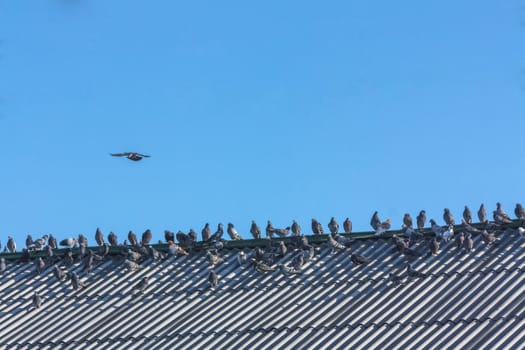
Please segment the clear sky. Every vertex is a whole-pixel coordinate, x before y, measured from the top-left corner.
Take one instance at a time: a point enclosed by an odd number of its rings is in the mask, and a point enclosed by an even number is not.
[[[381,219],[392,218],[393,228],[399,228],[405,211],[415,217],[421,208],[442,224],[443,208],[449,207],[459,222],[464,204],[475,210],[484,202],[490,214],[499,200],[510,215],[516,203],[524,202],[525,138],[525,11],[522,1],[469,0],[409,1],[202,1],[60,0],[0,0],[0,140],[3,150],[0,175],[0,238],[3,245],[11,234],[21,247],[27,233],[37,238],[48,232],[60,238],[85,234],[93,245],[95,228],[115,232],[122,241],[130,229],[139,234],[150,227],[156,240],[163,238],[163,229],[201,232],[202,225],[233,222],[245,238],[253,218],[263,230],[269,218],[277,228],[287,226],[295,218],[308,233],[312,217],[326,225],[333,215],[341,223],[347,216],[354,222],[354,231],[368,231],[371,214],[378,209]],[[138,151],[153,156],[138,162],[109,156],[110,152]]]

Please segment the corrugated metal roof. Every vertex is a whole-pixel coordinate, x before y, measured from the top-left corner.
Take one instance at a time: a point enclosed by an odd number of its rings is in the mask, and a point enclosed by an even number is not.
[[[426,273],[427,277],[410,281],[405,276],[406,257],[387,238],[358,240],[347,250],[333,252],[327,243],[312,243],[317,249],[314,259],[306,264],[302,274],[288,276],[279,271],[262,273],[254,270],[247,264],[239,266],[235,257],[241,249],[250,257],[252,250],[248,241],[220,251],[225,261],[214,269],[220,277],[218,287],[213,290],[207,285],[208,263],[203,251],[164,260],[146,260],[136,272],[126,270],[119,255],[107,257],[89,273],[82,272],[82,265],[77,263],[68,269],[77,273],[87,286],[79,291],[73,290],[69,281],[57,281],[49,265],[41,275],[35,276],[34,263],[9,263],[0,280],[0,348],[127,349],[194,349],[198,348],[251,349],[439,349],[458,348],[481,349],[525,349],[525,323],[523,315],[525,307],[524,251],[525,241],[515,229],[499,233],[499,244],[488,246],[475,236],[475,251],[469,254],[457,252],[454,241],[443,245],[438,256],[427,255],[424,243],[418,248],[425,253],[411,263],[416,270]],[[350,260],[350,253],[357,253],[372,259],[370,264],[356,267]],[[150,276],[149,285],[141,296],[132,289],[145,276]],[[45,299],[39,310],[32,307],[32,297],[35,290]],[[394,286],[389,277],[390,271],[405,278],[403,285]],[[288,263],[295,252],[290,252],[279,262]]]

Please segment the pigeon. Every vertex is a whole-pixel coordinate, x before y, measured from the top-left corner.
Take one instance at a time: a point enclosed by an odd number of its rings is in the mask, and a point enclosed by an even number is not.
[[[329,235],[328,236],[328,241],[329,245],[332,249],[332,253],[336,250],[341,250],[346,249],[346,246],[338,242],[333,238],[331,234]]]
[[[44,260],[40,257],[37,257],[39,258],[35,260],[36,273],[39,275],[44,271],[46,265]]]
[[[514,212],[517,219],[522,220],[524,220],[525,218],[525,210],[521,204],[519,203],[517,203]]]
[[[500,212],[496,211],[493,211],[493,218],[495,223],[498,224],[502,225],[507,224],[512,224],[512,220],[503,212],[503,214]]]
[[[277,266],[282,273],[288,276],[290,275],[303,273],[301,269],[297,269],[291,266],[287,266],[283,264],[278,264]]]
[[[426,211],[422,209],[416,219],[417,223],[417,227],[419,231],[423,230],[424,227],[426,223],[427,218],[426,217]]]
[[[79,246],[87,247],[88,245],[88,241],[86,237],[82,234],[79,234],[77,240]]]
[[[217,254],[213,254],[211,251],[207,251],[206,255],[207,259],[211,265],[217,265],[225,261],[224,260],[224,259]]]
[[[71,248],[73,247],[77,244],[77,240],[74,238],[68,238],[61,240],[59,243],[60,246],[63,246]]]
[[[81,281],[76,273],[77,272],[71,271],[73,272],[69,272],[69,278],[70,276],[72,286],[74,290],[77,290],[83,287],[85,287],[85,283]]]
[[[435,221],[436,220],[430,219],[431,229],[435,234],[437,236],[441,237],[443,231],[444,231],[443,227],[439,226]]]
[[[403,219],[403,228],[412,228],[413,226],[413,222],[412,218],[409,213],[405,213]]]
[[[175,239],[175,234],[172,232],[168,230],[164,230],[164,235],[166,243],[167,242],[176,240]]]
[[[245,251],[240,251],[237,256],[237,261],[239,265],[240,266],[244,264],[246,262],[247,258],[245,253],[243,252]]]
[[[34,245],[33,239],[31,235],[27,235],[26,240],[26,248],[30,249],[30,247],[31,249]]]
[[[95,240],[99,246],[100,246],[104,245],[105,241],[104,240],[104,236],[99,228],[97,228],[96,231],[95,236]]]
[[[211,236],[211,230],[209,226],[209,223],[206,223],[204,227],[201,232],[202,237],[202,241],[205,242],[209,241]]]
[[[208,277],[208,281],[212,289],[216,288],[218,283],[218,276],[216,272],[213,269],[209,271]]]
[[[139,161],[143,159],[144,158],[148,158],[151,156],[133,152],[125,152],[123,153],[112,153],[109,155],[116,157],[122,157],[122,156],[126,157],[130,160],[135,161]]]
[[[429,240],[429,246],[431,255],[435,256],[438,255],[440,247],[440,243],[439,239],[435,236]]]
[[[130,260],[126,259],[124,259],[123,263],[126,269],[130,271],[135,271],[139,269],[140,267],[140,265]]]
[[[496,210],[497,214],[506,219],[510,220],[510,218],[508,214],[503,210],[502,205],[500,202],[497,202],[496,205],[497,205],[497,209]]]
[[[472,236],[470,232],[467,232],[465,236],[464,247],[464,248],[466,252],[470,252],[474,250],[474,242],[472,238]]]
[[[180,254],[181,255],[189,255],[189,253],[181,247],[173,242],[174,241],[168,241],[169,250],[170,254],[176,256]]]
[[[312,220],[311,225],[313,234],[317,234],[316,235],[320,234],[324,234],[324,230],[323,230],[322,226],[316,219],[312,218]]]
[[[351,245],[355,240],[351,238],[346,237],[340,234],[330,234],[331,237],[337,242],[345,246],[346,247],[350,247]]]
[[[252,220],[250,229],[250,233],[251,233],[254,239],[261,239],[261,231],[257,224],[256,224],[255,220]]]
[[[482,234],[481,232],[481,237],[484,242],[485,243],[489,245],[490,245],[496,242],[497,239],[496,238],[495,234],[492,232],[488,232],[487,230],[483,230]]]
[[[131,245],[133,246],[137,246],[139,245],[137,237],[135,233],[134,233],[130,230],[128,233],[128,239]]]
[[[6,262],[4,257],[1,257],[0,260],[0,273],[3,273],[6,269],[7,267]]]
[[[147,287],[149,283],[149,276],[145,276],[137,283],[133,289],[136,290],[138,290],[138,294],[142,294],[145,290]]]
[[[454,225],[455,225],[455,221],[453,216],[449,209],[448,208],[444,208],[444,211],[443,218],[447,226]]]
[[[291,259],[290,266],[296,270],[301,271],[303,266],[305,263],[303,254],[297,254],[292,260]]]
[[[57,280],[61,281],[62,280],[66,277],[66,272],[65,272],[62,270],[56,265],[54,265],[53,268],[53,274]]]
[[[118,240],[116,234],[115,234],[112,232],[111,231],[108,235],[108,242],[109,242],[111,246],[118,246]]]
[[[222,239],[222,236],[224,232],[222,223],[219,223],[216,231],[211,237],[210,239],[213,240],[217,241]]]
[[[472,224],[472,214],[469,208],[465,205],[463,213],[463,218],[467,224]]]
[[[152,234],[150,229],[147,229],[144,233],[143,231],[141,243],[144,246],[149,244],[152,238]]]
[[[375,211],[370,221],[370,225],[376,232],[381,224],[381,220],[380,219],[377,211]]]
[[[193,244],[197,242],[197,233],[191,227],[188,233],[188,237],[190,241],[190,244]]]
[[[273,238],[273,234],[274,230],[273,226],[270,220],[268,220],[267,223],[266,230],[265,228],[266,238]]]
[[[392,240],[400,252],[403,252],[404,249],[409,248],[408,242],[394,234],[392,237]]]
[[[232,240],[242,240],[242,238],[236,229],[235,229],[233,224],[232,223],[228,223],[227,232]]]
[[[481,204],[479,209],[477,213],[478,217],[480,223],[484,223],[488,222],[487,217],[486,211],[484,205],[485,204]]]
[[[454,233],[454,229],[452,225],[450,225],[447,229],[443,230],[440,236],[445,242],[449,241],[453,237]]]
[[[414,269],[412,267],[410,264],[407,264],[407,269],[406,267],[407,273],[407,275],[411,278],[423,278],[427,275]]]
[[[351,253],[351,261],[356,265],[358,265],[367,264],[371,262],[371,259],[361,255],[353,253],[352,255]]]
[[[6,247],[9,252],[14,253],[16,252],[16,244],[12,237],[10,236],[8,236],[8,241]]]
[[[301,226],[294,220],[292,220],[291,231],[292,229],[292,236],[296,237],[301,235]]]
[[[393,273],[389,273],[389,280],[391,281],[393,286],[398,286],[403,284],[402,282],[402,278],[400,276],[396,275]]]
[[[328,226],[330,233],[335,234],[333,233],[338,233],[339,229],[339,225],[336,221],[334,217],[333,216],[328,224]]]
[[[48,240],[48,235],[44,235],[44,236],[34,241],[34,245],[36,249],[41,250],[46,244],[47,238]]]
[[[38,293],[39,292],[35,291],[32,299],[33,305],[35,308],[36,309],[40,308],[40,307],[42,304],[42,299]]]
[[[67,248],[65,252],[64,251],[63,262],[65,266],[70,266],[74,264],[74,260],[71,248]]]
[[[283,229],[278,228],[274,228],[273,232],[279,236],[279,237],[283,237],[287,236],[290,230],[290,228],[289,226]]]
[[[378,236],[382,235],[383,234],[391,228],[391,224],[390,219],[388,219],[378,225],[375,235]]]
[[[344,233],[348,234],[352,232],[352,221],[348,218],[347,217],[343,223],[343,225]]]
[[[254,258],[253,257],[250,261],[256,271],[263,272],[275,271],[275,268],[274,268],[268,264],[264,263],[265,262],[258,261]]]
[[[48,240],[48,246],[49,246],[53,249],[57,249],[58,246],[56,238],[51,234],[50,233]]]

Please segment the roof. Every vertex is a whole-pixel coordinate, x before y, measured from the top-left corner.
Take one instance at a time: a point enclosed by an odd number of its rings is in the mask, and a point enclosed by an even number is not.
[[[57,281],[50,265],[41,275],[35,276],[34,263],[9,263],[0,280],[0,347],[83,349],[193,349],[202,348],[225,349],[436,349],[459,348],[482,349],[525,349],[525,321],[523,315],[525,307],[524,251],[525,241],[517,230],[498,231],[499,243],[490,246],[482,243],[480,236],[474,236],[475,250],[469,254],[455,250],[453,241],[444,245],[437,256],[427,255],[424,243],[416,247],[425,254],[411,262],[414,268],[428,275],[424,278],[408,280],[405,273],[406,257],[399,252],[389,238],[376,238],[364,233],[349,249],[332,252],[324,237],[309,237],[317,251],[314,258],[305,265],[302,274],[288,276],[279,271],[259,273],[246,264],[238,266],[237,255],[241,250],[250,256],[253,246],[266,244],[264,240],[227,243],[220,252],[225,262],[214,268],[220,278],[217,288],[211,289],[207,280],[209,268],[202,246],[187,256],[145,260],[137,271],[128,271],[117,254],[108,256],[89,273],[82,272],[82,264],[77,262],[69,269],[77,272],[86,287],[78,291],[73,290],[69,281]],[[350,261],[350,253],[357,253],[372,259],[371,264],[356,266]],[[133,289],[144,276],[150,276],[149,284],[142,295]],[[36,290],[45,300],[39,309],[32,308],[32,297]],[[404,278],[404,284],[395,286],[388,276],[392,272]],[[288,263],[296,253],[289,252],[280,262]]]

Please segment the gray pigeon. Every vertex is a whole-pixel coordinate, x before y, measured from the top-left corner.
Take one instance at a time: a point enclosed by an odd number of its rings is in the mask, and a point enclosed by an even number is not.
[[[16,244],[12,237],[10,236],[8,236],[8,241],[6,247],[9,252],[14,253],[16,252]]]
[[[301,235],[301,226],[294,220],[292,220],[291,231],[292,229],[292,236],[296,237]]]
[[[470,252],[474,250],[474,244],[471,233],[469,232],[467,232],[466,236],[465,234],[464,248],[466,252]]]
[[[333,233],[338,233],[339,229],[339,225],[336,221],[334,217],[333,216],[328,224],[328,226],[330,233],[335,234]]]
[[[465,205],[463,213],[463,218],[468,224],[472,224],[472,214],[469,208]]]
[[[244,264],[246,262],[247,258],[245,253],[243,252],[245,251],[240,251],[237,256],[237,261],[239,265],[240,266]]]
[[[111,246],[118,246],[118,240],[116,234],[112,232],[111,231],[108,235],[108,242],[109,242]]]
[[[260,229],[254,220],[252,220],[250,229],[250,233],[251,233],[254,239],[261,239],[261,231]]]
[[[208,281],[212,289],[216,288],[218,283],[218,276],[216,272],[213,269],[209,271],[208,277]]]
[[[39,276],[44,270],[46,265],[44,261],[41,257],[37,257],[39,258],[35,260],[35,264],[36,272]]]
[[[95,239],[98,245],[100,246],[104,245],[104,236],[99,228],[97,228],[96,231],[95,235]]]
[[[53,274],[57,280],[58,279],[60,281],[64,279],[66,276],[66,272],[65,272],[62,270],[56,265],[54,265],[53,270]]]
[[[376,232],[381,224],[381,220],[380,219],[377,211],[375,211],[370,221],[370,225]]]
[[[348,218],[347,217],[343,223],[343,225],[344,233],[348,234],[352,232],[352,221]]]
[[[444,211],[443,218],[447,226],[454,225],[455,225],[455,221],[453,216],[449,209],[448,208],[444,208]]]
[[[53,249],[57,249],[58,246],[56,238],[51,234],[50,233],[48,240],[48,245]]]
[[[273,238],[274,229],[272,224],[270,220],[268,220],[267,223],[266,230],[265,228],[266,238]]]
[[[71,271],[73,272],[69,272],[69,278],[70,276],[72,286],[74,290],[77,290],[83,287],[85,287],[85,283],[81,281],[76,273],[77,272]]]
[[[150,229],[147,229],[144,233],[143,231],[141,243],[142,245],[146,245],[150,244],[150,242],[152,238],[152,234]]]
[[[138,240],[136,234],[131,231],[129,231],[128,234],[128,239],[131,245],[133,246],[137,246],[139,245]]]
[[[118,157],[125,157],[130,160],[135,161],[139,161],[143,159],[144,158],[148,158],[151,156],[149,155],[142,154],[135,152],[124,152],[122,153],[110,153],[111,156]]]
[[[211,236],[211,230],[209,226],[209,223],[206,223],[204,227],[201,232],[202,237],[202,241],[205,242],[209,241]]]
[[[409,213],[405,213],[403,219],[403,228],[412,228],[413,226],[413,222],[412,218]]]
[[[147,287],[149,283],[149,276],[146,276],[142,278],[136,286],[135,284],[134,290],[138,290],[138,293],[141,294],[144,292]]]
[[[31,235],[27,235],[26,240],[26,248],[30,249],[31,248],[34,246],[34,242],[32,237]]]
[[[32,299],[33,303],[33,305],[35,308],[36,309],[40,308],[40,307],[42,304],[42,299],[38,293],[39,292],[35,291]]]
[[[522,220],[524,220],[525,218],[525,210],[521,204],[519,203],[517,203],[514,212],[517,219]]]
[[[242,238],[232,223],[228,223],[227,232],[232,240],[242,240]]]
[[[1,257],[0,260],[0,273],[3,273],[6,269],[7,267],[6,262],[4,257]]]
[[[478,217],[480,223],[485,223],[488,221],[487,218],[487,214],[485,209],[484,204],[481,204],[479,209],[477,213]]]

